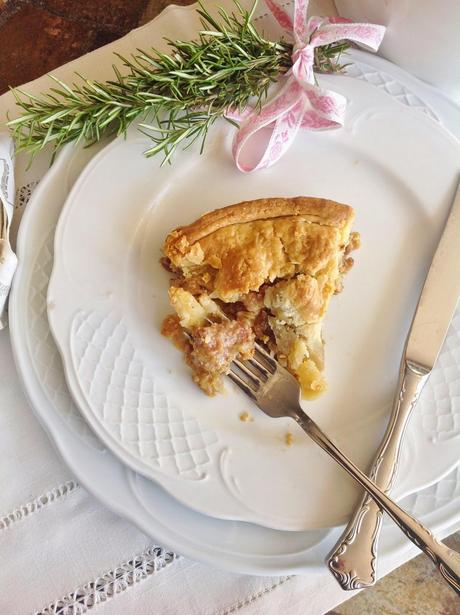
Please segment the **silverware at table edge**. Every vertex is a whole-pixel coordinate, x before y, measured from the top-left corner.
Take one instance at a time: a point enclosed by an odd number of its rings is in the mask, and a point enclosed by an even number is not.
[[[428,379],[444,340],[460,294],[460,182],[450,213],[427,276],[406,342],[401,364],[398,386],[388,426],[368,475],[386,494],[391,490],[397,470],[399,454],[406,426],[423,388]],[[372,586],[376,580],[377,545],[382,521],[382,510],[368,494],[364,493],[341,537],[326,559],[329,569],[343,589],[351,590]]]
[[[14,148],[13,143],[7,136],[0,134],[0,330],[6,327],[8,322],[6,312],[9,293],[11,288],[12,281],[17,265],[17,258],[12,249],[10,238],[10,233],[14,207],[14,179],[13,166]]]
[[[228,375],[236,385],[248,395],[264,413],[273,418],[289,417],[295,420],[304,431],[363,487],[377,504],[388,514],[410,540],[426,554],[430,557],[447,583],[460,595],[460,555],[437,540],[428,529],[398,506],[340,450],[302,409],[300,405],[300,388],[296,379],[260,346],[256,344],[254,358],[246,361],[235,360],[231,365]]]
[[[7,303],[13,275],[17,262],[16,256],[12,250],[10,242],[10,219],[6,210],[6,206],[0,197],[0,268],[2,268],[0,279],[0,330],[6,328],[8,321],[6,311]]]

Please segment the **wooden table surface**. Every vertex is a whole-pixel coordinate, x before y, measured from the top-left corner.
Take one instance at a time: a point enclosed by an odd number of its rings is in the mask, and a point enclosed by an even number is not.
[[[0,95],[10,87],[27,82],[81,55],[121,37],[135,27],[152,19],[171,3],[167,0],[0,0]],[[429,561],[423,556],[419,556],[378,582],[374,588],[365,591],[336,608],[330,615],[460,615],[460,601],[450,589],[446,587]],[[460,532],[448,540],[450,545],[460,551]],[[193,0],[175,0],[174,4],[191,4]]]

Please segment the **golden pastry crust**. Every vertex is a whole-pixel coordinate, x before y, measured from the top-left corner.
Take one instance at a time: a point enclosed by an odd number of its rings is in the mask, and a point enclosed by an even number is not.
[[[165,241],[164,252],[174,266],[180,268],[186,277],[207,277],[214,296],[227,302],[238,300],[240,296],[259,289],[262,284],[301,273],[316,276],[320,273],[335,268],[337,252],[345,247],[354,215],[353,208],[329,200],[306,197],[299,197],[291,199],[264,199],[240,203],[205,215],[193,224],[173,231]]]
[[[347,205],[323,198],[299,196],[290,198],[278,197],[245,201],[215,210],[205,214],[192,224],[178,228],[170,234],[166,240],[164,249],[165,253],[173,262],[175,254],[183,254],[187,248],[204,237],[222,228],[230,225],[289,216],[301,217],[310,222],[341,228],[352,222],[354,215],[353,209]]]

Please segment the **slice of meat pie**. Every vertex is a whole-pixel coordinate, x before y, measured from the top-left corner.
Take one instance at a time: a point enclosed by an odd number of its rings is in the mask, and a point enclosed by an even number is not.
[[[350,232],[355,213],[351,207],[325,199],[306,197],[291,198],[269,198],[244,202],[207,213],[192,224],[172,231],[165,240],[163,264],[172,274],[169,296],[175,314],[165,319],[162,331],[183,350],[196,382],[207,394],[212,395],[222,390],[222,377],[236,357],[244,360],[253,356],[255,340],[263,344],[298,378],[305,398],[312,398],[321,393],[326,386],[323,374],[324,348],[321,332],[322,324],[331,296],[341,291],[343,274],[354,264],[349,252],[359,246],[359,234]]]

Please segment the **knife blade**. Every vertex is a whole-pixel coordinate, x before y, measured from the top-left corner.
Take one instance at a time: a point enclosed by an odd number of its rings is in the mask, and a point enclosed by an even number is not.
[[[429,270],[408,335],[406,349],[406,359],[428,369],[433,367],[443,343],[460,295],[460,182],[459,182],[450,213]]]

